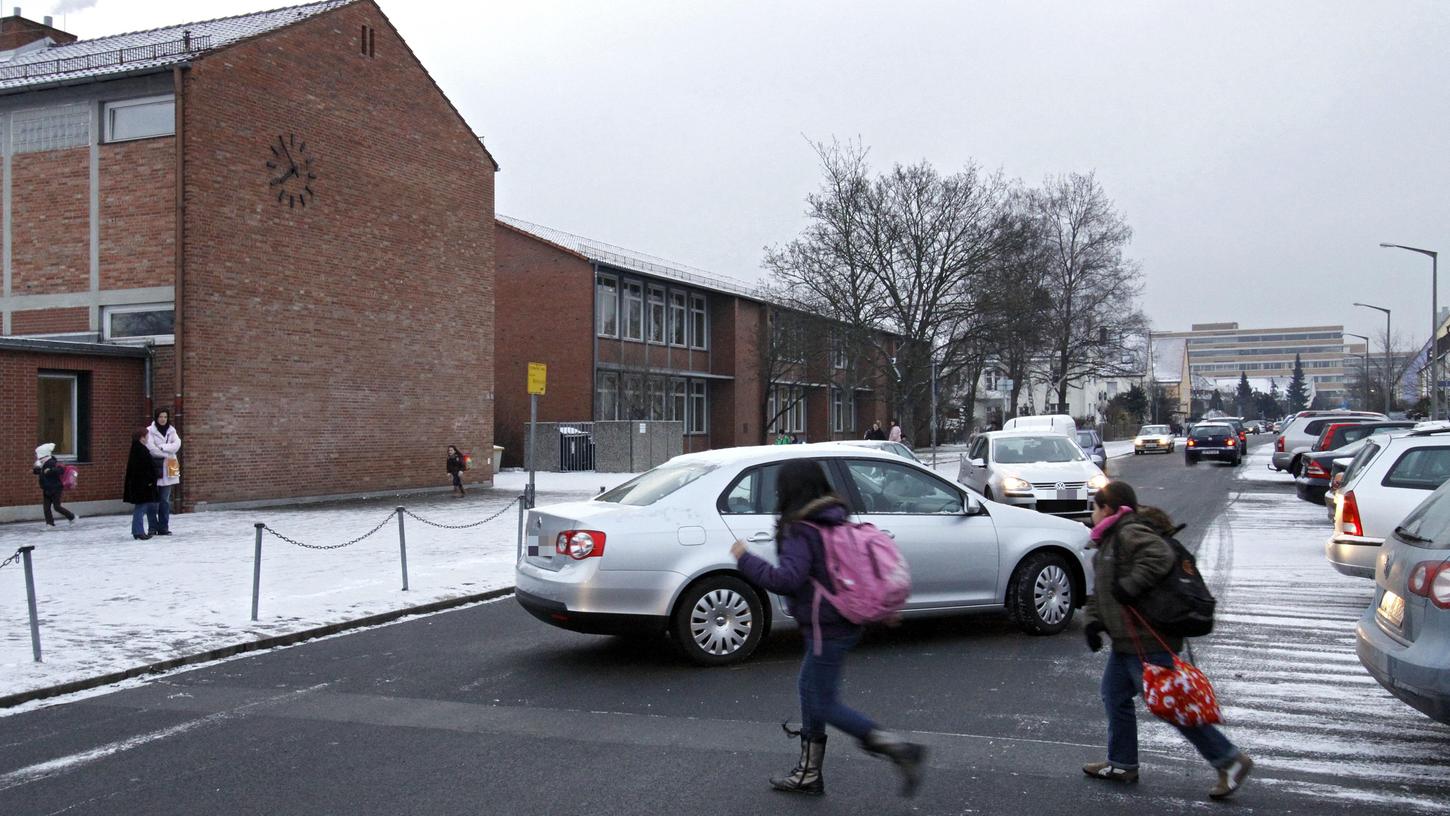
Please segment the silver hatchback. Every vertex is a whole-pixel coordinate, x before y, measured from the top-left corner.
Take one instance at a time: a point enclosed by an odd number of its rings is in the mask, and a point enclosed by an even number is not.
[[[516,564],[516,599],[528,611],[544,623],[588,634],[669,634],[687,657],[702,665],[722,665],[745,660],[771,628],[792,624],[783,600],[750,583],[736,568],[728,549],[738,537],[761,557],[774,561],[776,480],[783,462],[797,458],[817,459],[857,521],[872,523],[895,539],[910,565],[914,584],[903,617],[939,616],[981,610],[1006,611],[1025,632],[1046,635],[1064,631],[1092,585],[1087,529],[1083,525],[985,500],[916,463],[883,451],[828,444],[721,449],[678,457],[588,501],[537,507],[528,513],[523,547]]]

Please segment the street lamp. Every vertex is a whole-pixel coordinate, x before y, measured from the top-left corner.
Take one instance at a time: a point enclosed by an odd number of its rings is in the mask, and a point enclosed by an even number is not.
[[[1379,246],[1387,248],[1397,248],[1429,256],[1432,260],[1432,323],[1430,335],[1430,358],[1429,363],[1430,375],[1431,419],[1438,419],[1439,399],[1438,352],[1437,336],[1439,323],[1438,292],[1438,252],[1431,250],[1390,243],[1381,242]]]
[[[1366,407],[1368,406],[1370,397],[1369,391],[1370,383],[1368,369],[1368,354],[1370,338],[1366,336],[1349,332],[1343,332],[1344,335],[1358,338],[1365,341],[1365,352],[1361,353],[1362,361],[1362,370],[1366,385]]]
[[[1382,312],[1386,315],[1385,356],[1385,375],[1386,379],[1385,392],[1385,412],[1387,417],[1392,408],[1391,399],[1392,389],[1390,381],[1391,373],[1391,309],[1357,302],[1353,306],[1368,308]],[[1366,340],[1366,350],[1369,351],[1369,344]]]

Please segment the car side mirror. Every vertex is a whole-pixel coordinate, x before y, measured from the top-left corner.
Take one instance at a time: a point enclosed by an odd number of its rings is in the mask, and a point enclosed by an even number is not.
[[[977,459],[972,459],[970,463],[972,467],[981,468],[986,468],[986,463],[984,459],[979,458]]]
[[[971,516],[982,515],[985,511],[983,504],[974,495],[966,494],[964,502],[964,515]]]

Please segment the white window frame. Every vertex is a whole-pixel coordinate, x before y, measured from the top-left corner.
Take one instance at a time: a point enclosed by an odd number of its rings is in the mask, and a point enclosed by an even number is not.
[[[103,138],[105,143],[116,143],[169,136],[175,136],[174,117],[175,96],[171,94],[161,95],[122,100],[103,102],[102,107]],[[114,125],[112,113],[116,110],[170,102],[173,109],[171,130],[163,133],[154,133],[138,136],[120,138],[114,137]]]
[[[691,379],[689,383],[689,395],[688,399],[689,413],[689,419],[686,433],[694,435],[704,435],[709,433],[709,407],[707,382],[702,379]]]
[[[625,339],[643,342],[645,335],[645,300],[643,284],[637,280],[624,280],[620,288],[621,296],[621,315],[620,326],[621,336]],[[631,310],[635,313],[634,331],[631,331]]]
[[[169,310],[173,312],[173,328],[175,323],[175,303],[151,303],[149,304],[132,304],[105,306],[101,307],[101,328],[103,341],[121,344],[128,343],[150,343],[160,345],[174,344],[174,334],[158,335],[144,335],[117,337],[112,335],[110,318],[114,315],[127,313]]]
[[[688,298],[685,292],[677,290],[670,290],[667,305],[669,316],[669,331],[666,336],[669,345],[679,347],[688,347]]]
[[[805,433],[805,395],[803,386],[793,385],[775,385],[770,388],[767,410],[772,418],[768,433]],[[782,414],[781,409],[783,400],[791,405]]]
[[[58,460],[68,462],[78,461],[79,443],[79,405],[78,400],[80,375],[54,372],[43,372],[38,374],[37,380],[59,380],[68,381],[70,385],[70,409],[72,418],[69,445],[70,453],[64,454],[58,453],[54,454]],[[42,442],[51,441],[57,442],[56,448],[64,447],[57,440],[41,440]]]
[[[839,433],[845,431],[844,422],[844,393],[842,388],[835,386],[831,386],[831,403],[832,425],[833,431]]]
[[[668,306],[667,293],[665,287],[650,286],[647,293],[646,308],[646,315],[648,324],[646,332],[647,342],[663,345],[668,341]]]
[[[832,338],[832,344],[831,351],[833,368],[840,370],[848,368],[848,361],[845,349],[845,343],[842,337],[837,336]]]
[[[669,409],[667,419],[674,421],[679,421],[685,424],[688,433],[689,403],[689,382],[682,378],[671,378],[669,385]]]
[[[596,389],[596,412],[598,420],[607,421],[617,419],[620,396],[620,385],[618,373],[613,371],[599,371],[598,376],[598,383]],[[610,403],[611,411],[605,411],[605,394],[611,395]]]
[[[699,350],[708,350],[709,323],[707,301],[704,295],[692,293],[689,297],[689,340],[691,348]]]
[[[665,380],[655,377],[649,377],[646,382],[648,417],[651,421],[662,421],[667,420],[670,403],[668,385]]]
[[[597,274],[595,287],[596,313],[598,335],[602,337],[618,337],[620,330],[619,280],[616,276],[604,274]],[[602,293],[607,286],[614,293],[612,298],[614,326],[612,332],[607,330],[606,326],[605,311],[606,300]]]

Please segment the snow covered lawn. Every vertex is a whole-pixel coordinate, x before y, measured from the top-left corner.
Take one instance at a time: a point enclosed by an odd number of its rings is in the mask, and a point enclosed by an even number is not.
[[[331,505],[182,514],[172,518],[173,535],[138,542],[129,535],[129,516],[84,517],[73,527],[45,533],[39,523],[0,525],[0,561],[24,545],[36,545],[33,555],[44,664],[32,663],[23,573],[18,562],[0,571],[0,619],[8,623],[0,634],[0,696],[57,685],[231,645],[512,585],[518,518],[516,506],[489,523],[463,530],[435,528],[408,516],[405,522],[410,590],[401,592],[397,518],[387,518],[398,503],[425,519],[455,526],[480,521],[506,507],[523,489],[527,473],[501,473],[492,489],[474,489],[462,500],[438,494]],[[539,504],[585,499],[633,474],[588,473],[537,474]],[[265,534],[263,544],[259,621],[250,621],[255,521],[308,545],[335,545],[366,533],[386,519],[380,530],[360,543],[334,550],[303,549]]]

